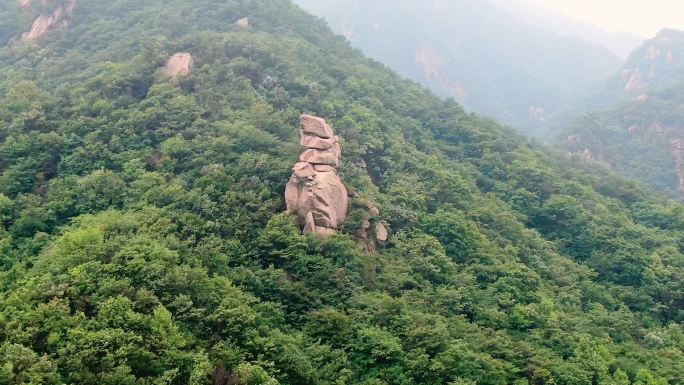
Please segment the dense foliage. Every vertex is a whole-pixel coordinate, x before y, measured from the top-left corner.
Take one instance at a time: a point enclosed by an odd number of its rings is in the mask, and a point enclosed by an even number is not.
[[[319,22],[285,0],[81,0],[68,29],[35,41],[0,50],[0,384],[309,384],[656,385],[684,383],[684,206],[650,194],[639,185],[598,170],[587,170],[525,140],[493,122],[464,112],[454,101],[444,101],[361,56]],[[284,213],[283,191],[298,151],[298,117],[303,111],[326,117],[343,138],[344,182],[378,205],[391,232],[391,239],[378,254],[363,253],[346,233],[323,239],[302,235],[293,218]],[[195,59],[193,74],[174,84],[158,71],[172,53],[190,51]],[[232,23],[247,15],[252,26],[244,31]],[[3,1],[1,21],[18,12]]]

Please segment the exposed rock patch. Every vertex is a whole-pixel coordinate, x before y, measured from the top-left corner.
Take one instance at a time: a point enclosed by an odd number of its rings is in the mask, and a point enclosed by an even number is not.
[[[342,32],[343,36],[344,36],[349,40],[350,40],[354,37],[355,33],[355,31],[354,27],[350,25],[349,18],[345,17],[343,21]]]
[[[627,83],[624,87],[625,91],[633,91],[642,89],[644,87],[643,78],[643,72],[639,69],[635,69],[631,74]]]
[[[425,75],[431,78],[436,78],[441,79],[443,76],[439,68],[440,66],[440,59],[436,51],[430,46],[425,44],[421,44],[417,49],[415,58],[416,62],[422,66],[425,72]]]
[[[50,14],[42,14],[37,17],[32,24],[30,29],[14,39],[16,41],[33,41],[45,35],[52,30],[66,29],[69,25],[69,19],[73,14],[76,8],[76,0],[69,0],[64,5],[57,8]],[[26,11],[31,7],[31,0],[20,0],[19,4],[22,11]],[[47,5],[48,1],[47,0],[43,0],[43,5]]]
[[[581,136],[579,135],[568,135],[566,139],[566,143],[570,145],[574,145],[580,143],[581,141]]]
[[[250,21],[249,17],[244,17],[239,19],[235,22],[236,26],[237,26],[241,28],[246,29],[250,27]]]
[[[646,53],[645,59],[654,60],[658,58],[661,54],[661,50],[656,47],[649,47]]]
[[[348,192],[337,173],[341,155],[339,140],[334,134],[332,129],[324,119],[308,115],[302,115],[300,119],[300,144],[301,148],[299,160],[293,168],[293,174],[286,187],[285,198],[288,211],[296,213],[305,234],[332,234],[339,230],[346,217],[349,204]]]
[[[193,56],[189,53],[176,53],[169,58],[167,62],[164,66],[162,70],[165,75],[166,76],[174,80],[180,77],[188,76],[191,72],[192,67],[193,63]]]

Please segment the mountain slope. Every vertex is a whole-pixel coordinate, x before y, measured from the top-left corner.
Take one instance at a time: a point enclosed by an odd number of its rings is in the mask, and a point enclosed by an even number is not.
[[[370,56],[386,64],[401,74],[427,86],[440,95],[454,98],[473,111],[494,117],[525,131],[535,133],[547,118],[563,109],[619,68],[620,60],[605,48],[576,38],[561,36],[527,24],[487,1],[469,0],[423,2],[414,0],[362,2],[358,1],[328,0],[324,1],[297,0],[307,9],[326,18],[334,30],[345,35],[352,43]]]
[[[285,0],[148,0],[80,0],[72,13],[38,38],[0,48],[0,383],[213,384],[679,384],[684,371],[683,206],[650,194],[642,186],[581,164],[576,165],[490,121],[467,113],[452,101],[445,101],[361,55],[317,20]],[[343,158],[340,174],[349,188],[376,203],[392,235],[380,253],[366,254],[353,243],[354,223],[347,224],[343,233],[327,238],[305,237],[285,209],[283,193],[299,150],[298,118],[304,112],[327,117],[341,137]],[[48,9],[14,8],[12,15],[31,13],[26,23],[7,36],[7,42],[27,31],[44,12],[54,13],[67,2],[29,5],[52,5]],[[166,66],[170,57],[187,57],[191,67]]]
[[[648,41],[631,55],[621,72],[610,79],[600,93],[594,96],[587,104],[601,109],[579,116],[563,130],[559,143],[566,149],[606,163],[625,175],[642,180],[650,186],[682,199],[684,195],[684,117],[681,106],[684,102],[684,95],[681,91],[684,79],[684,31],[664,30],[656,37]]]
[[[642,44],[645,38],[629,32],[618,32],[612,33],[588,22],[570,17],[560,12],[544,8],[529,0],[491,0],[498,6],[514,15],[521,20],[529,24],[560,35],[575,37],[604,46],[620,58],[624,60],[637,48]]]

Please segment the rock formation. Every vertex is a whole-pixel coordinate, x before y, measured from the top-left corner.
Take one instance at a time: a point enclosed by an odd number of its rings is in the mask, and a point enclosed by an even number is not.
[[[341,152],[338,138],[334,134],[332,129],[324,119],[303,114],[300,119],[300,151],[299,162],[294,165],[292,177],[286,187],[285,197],[288,211],[296,213],[304,233],[323,234],[333,234],[340,228],[346,217],[349,203],[348,192],[337,173],[340,161]]]
[[[368,202],[360,201],[359,204],[363,206],[364,214],[365,214],[360,227],[355,233],[356,243],[367,252],[373,252],[377,251],[379,243],[387,241],[388,237],[388,232],[384,225],[379,220],[380,212],[374,205]]]
[[[245,29],[249,28],[250,26],[250,21],[249,17],[244,17],[239,19],[234,23],[239,27]]]
[[[64,5],[57,8],[50,14],[41,14],[33,22],[29,31],[23,33],[14,39],[14,42],[19,41],[32,41],[41,37],[52,30],[68,28],[69,24],[69,17],[73,15],[76,7],[76,0],[68,0]],[[22,11],[26,11],[31,7],[31,2],[27,0],[20,0],[19,4]],[[50,1],[48,0],[43,0],[41,5],[46,6]]]
[[[300,148],[299,161],[293,166],[293,173],[286,187],[285,198],[288,211],[296,214],[304,233],[308,234],[331,235],[341,229],[347,216],[352,202],[361,222],[359,226],[354,224],[355,230],[344,229],[354,235],[359,246],[370,252],[376,251],[380,242],[387,241],[388,231],[379,220],[380,212],[373,204],[360,198],[358,194],[347,189],[338,175],[341,156],[339,139],[324,119],[308,115],[302,115],[300,119]]]
[[[189,53],[176,53],[170,57],[165,65],[162,70],[165,75],[173,80],[178,79],[176,78],[187,76],[190,74],[193,62],[193,56]]]

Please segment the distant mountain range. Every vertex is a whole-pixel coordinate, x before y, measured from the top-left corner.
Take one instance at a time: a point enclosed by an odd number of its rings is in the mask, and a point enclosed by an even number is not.
[[[560,12],[542,7],[529,0],[490,0],[495,4],[525,22],[529,24],[560,35],[580,38],[590,42],[602,45],[624,60],[647,38],[629,32],[609,32],[587,21],[570,17]]]
[[[325,17],[334,30],[345,35],[353,45],[407,77],[426,85],[442,96],[453,97],[473,111],[493,117],[528,133],[536,133],[551,116],[563,110],[619,68],[622,60],[606,47],[565,33],[550,32],[548,28],[532,22],[536,9],[520,10],[514,13],[491,2],[476,0],[435,1],[403,0],[352,1],[346,0],[298,0],[299,5],[316,14]],[[562,24],[567,26],[563,31],[571,29],[572,22],[565,20]],[[624,51],[611,45],[617,53]]]
[[[656,189],[684,198],[684,108],[684,32],[666,29],[634,51],[620,71],[610,78],[600,90],[583,103],[583,112],[578,113],[563,129],[557,140],[562,147],[585,158],[600,161],[627,175],[644,181]]]

